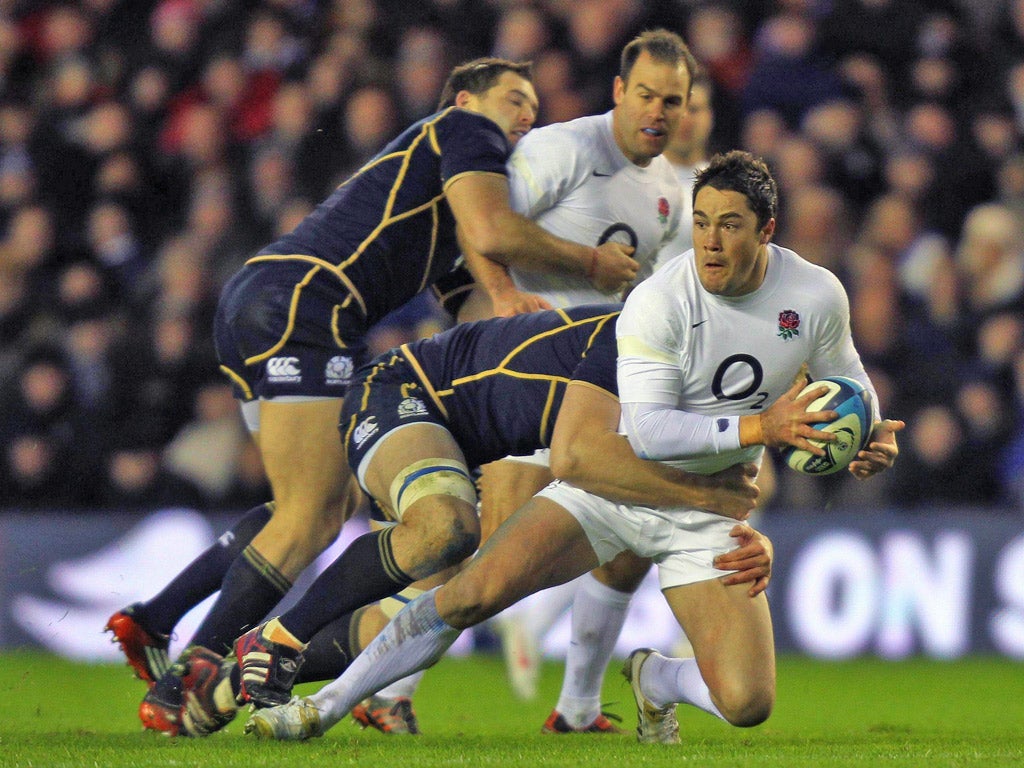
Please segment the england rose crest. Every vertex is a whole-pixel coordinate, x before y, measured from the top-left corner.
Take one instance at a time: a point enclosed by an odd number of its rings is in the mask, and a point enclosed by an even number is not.
[[[658,219],[661,224],[666,224],[670,211],[669,203],[665,197],[659,197],[658,202]]]
[[[790,340],[795,336],[799,336],[800,317],[796,311],[791,309],[787,309],[779,312],[778,325],[779,332],[776,334],[786,340]]]

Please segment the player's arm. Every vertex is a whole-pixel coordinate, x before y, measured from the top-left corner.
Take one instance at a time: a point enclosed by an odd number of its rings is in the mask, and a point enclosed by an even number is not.
[[[511,207],[507,179],[499,174],[470,173],[460,175],[451,180],[444,190],[458,225],[464,248],[501,264],[526,271],[552,272],[582,276],[601,291],[610,293],[620,289],[635,277],[638,265],[630,256],[633,250],[630,246],[609,241],[597,247],[583,245],[556,237],[529,219],[514,212]]]
[[[463,243],[463,251],[465,263],[472,275],[476,284],[490,300],[492,316],[506,317],[541,310],[552,309],[551,304],[539,296],[521,291],[515,285],[504,264],[492,260],[472,251],[467,245]]]
[[[829,273],[827,279],[833,293],[827,304],[831,311],[822,322],[821,339],[809,364],[809,373],[814,379],[829,375],[843,375],[857,380],[871,392],[872,398],[874,423],[868,444],[847,467],[848,471],[860,480],[866,479],[893,466],[899,452],[896,433],[905,427],[905,421],[881,418],[878,394],[865,369],[854,344],[850,327],[849,303],[847,294],[837,277]]]
[[[757,471],[754,465],[740,465],[714,475],[705,476],[692,474],[658,462],[639,459],[625,437],[617,433],[620,411],[616,399],[608,392],[581,382],[571,382],[568,386],[556,421],[551,446],[551,468],[554,476],[587,491],[619,503],[636,504],[658,507],[694,507],[711,511],[738,520],[745,519],[756,504],[758,490],[753,481]]]

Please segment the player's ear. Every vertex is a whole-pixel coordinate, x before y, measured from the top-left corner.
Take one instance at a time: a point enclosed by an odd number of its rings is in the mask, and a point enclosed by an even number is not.
[[[762,229],[759,236],[759,242],[762,246],[767,244],[772,240],[776,225],[776,220],[772,217]]]
[[[473,98],[473,94],[467,90],[461,90],[456,95],[454,100],[455,106],[462,108],[466,108]]]
[[[625,82],[618,74],[613,81],[613,103],[617,105],[621,102],[624,96],[626,87]]]

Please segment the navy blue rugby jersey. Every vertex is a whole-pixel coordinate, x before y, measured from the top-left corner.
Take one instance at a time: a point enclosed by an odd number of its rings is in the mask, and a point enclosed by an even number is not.
[[[451,271],[459,255],[453,215],[444,196],[445,186],[458,176],[469,173],[492,173],[507,176],[505,164],[511,150],[507,137],[496,123],[480,114],[452,107],[414,123],[321,203],[296,228],[259,252],[249,263],[273,261],[306,262],[339,280],[339,289],[349,291],[370,326]]]
[[[404,345],[399,349],[439,410],[472,467],[510,455],[524,455],[549,446],[554,425],[568,382],[581,381],[617,397],[615,324],[621,304],[580,306],[462,324],[434,337]]]

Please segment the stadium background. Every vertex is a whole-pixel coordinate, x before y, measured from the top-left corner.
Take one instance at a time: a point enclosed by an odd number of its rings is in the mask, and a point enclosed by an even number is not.
[[[713,148],[745,147],[767,158],[780,182],[782,210],[776,241],[837,272],[850,293],[854,336],[879,390],[885,414],[908,420],[896,471],[863,485],[845,477],[810,480],[783,469],[759,524],[777,543],[778,566],[772,593],[781,647],[832,658],[871,652],[892,658],[919,652],[946,658],[980,650],[1024,658],[1024,237],[1024,2],[1009,0],[753,0],[742,2],[591,0],[534,2],[447,0],[264,0],[85,0],[0,4],[0,646],[40,644],[77,657],[110,658],[98,630],[110,610],[150,594],[223,528],[230,515],[269,497],[264,478],[212,353],[209,327],[219,287],[251,252],[294,223],[404,125],[432,111],[448,68],[462,59],[488,54],[535,61],[542,124],[607,110],[620,46],[642,29],[659,24],[682,33],[715,81]],[[377,350],[447,323],[425,299],[392,317],[373,334]],[[664,613],[649,583],[637,605],[648,633]]]

